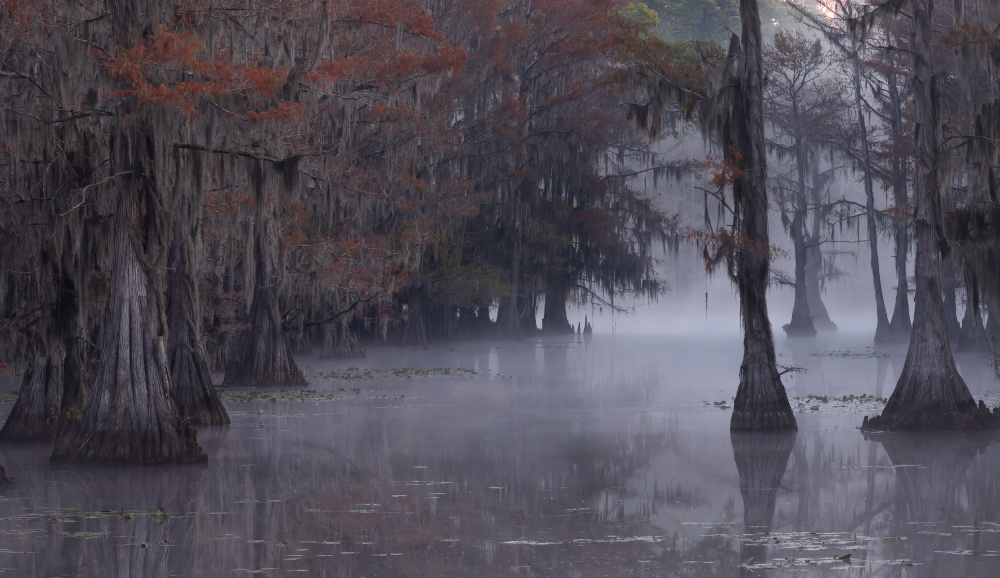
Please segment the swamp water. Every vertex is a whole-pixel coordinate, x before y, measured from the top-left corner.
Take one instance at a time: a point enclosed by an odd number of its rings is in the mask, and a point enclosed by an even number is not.
[[[306,357],[299,364],[311,382],[307,392],[224,392],[233,426],[198,430],[208,465],[131,468],[85,468],[48,465],[48,446],[1,445],[0,462],[18,482],[0,493],[0,571],[13,576],[787,576],[997,576],[1000,572],[1000,440],[979,436],[862,435],[856,428],[891,393],[903,354],[874,353],[864,337],[839,336],[792,343],[778,337],[779,365],[803,368],[784,375],[800,427],[797,435],[730,435],[728,426],[741,349],[740,338],[597,336],[589,343],[567,340],[453,344],[410,349],[372,348],[366,361],[336,364]],[[998,383],[983,357],[958,359],[973,394],[996,406]]]

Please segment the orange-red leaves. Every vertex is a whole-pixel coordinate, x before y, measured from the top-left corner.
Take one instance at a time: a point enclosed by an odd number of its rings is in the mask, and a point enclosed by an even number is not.
[[[113,55],[101,58],[111,76],[124,81],[125,89],[106,94],[105,98],[136,97],[138,106],[157,104],[175,107],[187,114],[195,114],[198,99],[204,97],[217,97],[237,94],[263,101],[271,100],[279,93],[289,73],[286,67],[264,67],[237,65],[222,59],[207,59],[202,39],[185,30],[170,30],[160,25],[153,34],[139,42],[132,48],[119,47]],[[251,112],[259,117],[267,111],[262,110]],[[287,110],[275,114],[287,114]]]

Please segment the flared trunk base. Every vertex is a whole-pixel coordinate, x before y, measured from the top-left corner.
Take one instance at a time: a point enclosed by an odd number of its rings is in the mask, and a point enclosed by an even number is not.
[[[790,410],[778,409],[774,410],[733,410],[730,427],[731,432],[792,432],[797,431],[797,424],[793,414]]]
[[[1000,429],[1000,407],[991,411],[982,403],[970,410],[963,411],[955,410],[943,410],[939,407],[931,406],[888,415],[884,413],[872,418],[865,417],[860,430],[867,432],[888,431],[979,431]]]
[[[817,335],[817,330],[811,321],[808,323],[798,323],[796,324],[790,323],[781,327],[788,337],[813,337]]]
[[[196,431],[185,423],[176,425],[176,432],[160,432],[167,434],[154,436],[146,432],[124,432],[117,429],[97,432],[92,435],[73,431],[73,426],[68,426],[66,434],[62,438],[62,444],[58,440],[51,458],[52,462],[58,463],[79,462],[136,464],[185,463],[205,462],[208,458],[198,443]]]

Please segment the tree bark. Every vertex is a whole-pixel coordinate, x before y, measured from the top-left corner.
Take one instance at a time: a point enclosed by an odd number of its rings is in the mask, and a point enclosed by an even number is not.
[[[958,283],[957,276],[952,272],[946,272],[942,282],[943,304],[947,333],[949,340],[957,342],[961,334],[961,327],[957,315],[957,291]]]
[[[50,441],[55,437],[63,391],[63,365],[65,361],[65,352],[61,346],[48,357],[40,357],[32,361],[24,373],[18,397],[0,433],[0,441]]]
[[[870,263],[873,279],[876,307],[876,329],[874,339],[875,344],[881,344],[889,341],[889,324],[883,294],[878,256],[878,235],[875,217],[875,207],[867,126],[865,121],[863,103],[861,92],[860,66],[857,56],[857,48],[855,44],[855,57],[853,61],[853,80],[864,166],[864,182],[866,197],[867,229],[870,257]]]
[[[185,231],[192,215],[182,215],[175,211],[172,243],[170,251],[167,297],[167,309],[169,336],[167,349],[174,397],[181,418],[194,425],[227,425],[231,422],[228,413],[219,398],[212,380],[206,353],[199,328],[200,311],[197,288],[194,278],[194,245],[200,219],[194,218],[189,230]]]
[[[55,438],[60,420],[75,415],[82,408],[87,396],[88,389],[85,382],[89,376],[84,373],[77,333],[80,323],[80,305],[75,285],[65,270],[73,263],[72,252],[66,248],[58,274],[57,299],[48,316],[48,334],[55,333],[50,338],[39,337],[39,341],[50,342],[37,344],[40,351],[44,349],[48,355],[34,359],[23,377],[18,397],[0,433],[0,440],[15,441],[51,441]]]
[[[542,331],[547,334],[557,335],[562,334],[574,334],[574,329],[569,322],[566,312],[566,305],[567,289],[560,278],[550,279],[545,291],[543,316],[542,325]]]
[[[791,227],[794,251],[795,268],[794,283],[794,297],[791,321],[782,328],[789,337],[808,337],[815,336],[817,332],[813,323],[809,307],[806,274],[808,251],[806,246],[807,238],[805,230],[806,210],[805,172],[807,163],[801,135],[797,134],[794,142],[798,179],[795,202],[795,209]],[[795,126],[799,126],[797,101],[793,93],[792,98],[792,110]]]
[[[777,369],[771,324],[767,314],[766,294],[769,272],[768,206],[766,188],[766,162],[763,114],[763,82],[760,19],[756,0],[740,0],[743,62],[736,106],[741,108],[734,117],[738,119],[735,127],[737,148],[743,157],[739,160],[742,176],[734,185],[734,193],[743,222],[738,232],[742,234],[744,247],[735,254],[736,275],[744,333],[744,353],[731,423],[731,430],[796,430],[797,426]]]
[[[201,310],[196,280],[196,257],[201,224],[202,193],[200,185],[184,186],[180,169],[181,158],[175,157],[176,187],[174,191],[174,205],[172,213],[171,244],[168,259],[167,315],[169,335],[167,348],[174,399],[181,417],[193,425],[229,425],[230,418],[216,391],[212,379],[201,331]],[[195,157],[195,167],[199,159]]]
[[[518,303],[520,271],[521,247],[521,209],[520,190],[512,194],[511,235],[512,239],[511,264],[509,276],[510,288],[504,315],[498,315],[498,335],[503,338],[514,338],[520,336],[520,324]]]
[[[283,330],[275,296],[274,253],[277,242],[271,218],[267,216],[262,195],[258,194],[257,230],[255,236],[256,272],[253,294],[249,315],[251,327],[240,335],[233,358],[227,367],[223,385],[237,387],[270,387],[307,385],[307,381],[295,363],[289,341]]]
[[[881,415],[869,420],[866,416],[863,430],[950,430],[992,428],[998,422],[984,405],[977,406],[955,365],[947,330],[940,278],[941,251],[948,249],[942,232],[939,169],[940,160],[938,98],[936,80],[931,61],[931,0],[913,0],[913,23],[910,34],[914,60],[913,90],[914,94],[916,171],[914,181],[916,248],[915,272],[916,286],[914,323],[906,359],[895,389]]]
[[[905,212],[908,202],[906,173],[902,154],[894,151],[892,161],[893,187],[893,196],[896,213],[894,220],[895,234],[895,246],[896,288],[895,305],[889,329],[888,340],[897,343],[907,342],[910,338],[912,327],[909,305],[909,291],[907,273],[907,256],[909,245],[908,220]],[[900,98],[896,75],[891,73],[887,78],[892,112],[891,111],[890,125],[894,144],[902,142],[902,118]]]
[[[989,352],[993,350],[983,322],[980,301],[979,285],[976,272],[971,266],[966,266],[965,285],[966,300],[965,311],[957,347],[957,351],[964,352]]]
[[[324,358],[341,359],[365,359],[367,355],[358,338],[351,330],[346,322],[337,322],[331,327],[324,328],[324,341],[320,356]]]
[[[520,333],[523,335],[530,335],[538,332],[537,319],[537,294],[533,288],[518,300],[519,304],[517,311],[520,322]]]
[[[172,397],[166,356],[163,299],[154,265],[160,254],[158,222],[161,217],[154,183],[155,175],[144,170],[143,155],[154,156],[153,146],[139,126],[139,121],[133,120],[133,124],[112,140],[112,169],[131,168],[131,174],[118,179],[114,240],[109,302],[106,310],[100,360],[90,398],[78,419],[67,419],[57,432],[52,460],[149,463],[168,461],[199,461],[207,459],[198,444],[195,430],[182,421]],[[140,216],[140,196],[145,209]]]
[[[837,326],[831,319],[823,301],[820,280],[820,275],[823,263],[823,258],[821,246],[821,238],[824,216],[823,212],[818,208],[822,206],[820,179],[818,173],[818,166],[814,162],[813,173],[813,185],[811,189],[811,200],[814,207],[812,231],[810,237],[810,245],[807,249],[806,274],[807,296],[811,318],[817,331],[824,332],[837,330]]]

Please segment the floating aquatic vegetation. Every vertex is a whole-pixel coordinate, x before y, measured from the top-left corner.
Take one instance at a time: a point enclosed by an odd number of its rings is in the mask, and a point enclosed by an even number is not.
[[[507,545],[543,546],[558,545],[577,545],[600,544],[615,544],[640,542],[645,543],[661,543],[667,541],[667,538],[663,536],[630,536],[626,537],[616,536],[606,536],[608,537],[597,539],[588,539],[584,538],[565,541],[514,540],[499,542],[500,544]]]
[[[364,380],[387,379],[407,379],[441,377],[455,377],[460,378],[487,375],[490,373],[462,368],[432,368],[428,369],[410,368],[386,369],[362,369],[355,367],[350,367],[340,371],[318,372],[319,377],[329,380]]]
[[[904,353],[891,353],[883,351],[878,351],[871,347],[866,348],[841,350],[821,351],[815,351],[807,354],[812,357],[826,357],[852,359],[873,359],[894,357],[901,357]]]
[[[851,552],[866,548],[862,543],[866,538],[844,533],[790,532],[786,533],[752,534],[740,537],[748,544],[765,545],[787,550],[792,549],[802,551],[839,550],[846,550]]]
[[[804,397],[794,397],[789,400],[792,406],[793,411],[798,412],[839,413],[879,413],[885,406],[887,399],[868,394],[850,394],[837,397],[815,395],[811,394]]]
[[[880,414],[888,400],[871,394],[862,393],[860,394],[848,394],[837,397],[833,396],[810,394],[804,397],[797,396],[788,399],[794,412],[799,413],[807,412],[833,414],[857,413],[864,414]],[[1000,393],[991,393],[976,396],[977,402],[981,400],[989,407],[995,407],[1000,406]],[[702,401],[705,407],[713,409],[729,410],[733,407],[726,401]]]
[[[246,403],[259,402],[308,402],[354,400],[360,399],[362,391],[358,388],[348,389],[341,388],[335,391],[321,391],[309,389],[276,390],[272,391],[218,389],[219,397],[224,402]]]
[[[104,538],[111,534],[110,532],[85,532],[82,531],[78,532],[59,532],[59,536],[71,537],[85,539],[89,539]]]

